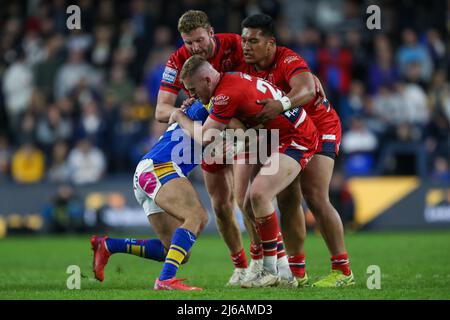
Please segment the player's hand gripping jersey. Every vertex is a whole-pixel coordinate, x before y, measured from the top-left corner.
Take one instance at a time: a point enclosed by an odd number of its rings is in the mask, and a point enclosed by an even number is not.
[[[207,61],[214,67],[214,68],[220,72],[235,71],[243,61],[243,55],[240,36],[236,34],[226,33],[224,34],[216,34],[214,38],[215,44],[215,51],[213,57]],[[173,53],[170,57],[166,65],[161,82],[160,90],[171,92],[177,94],[184,87],[179,78],[179,74],[186,60],[192,55],[184,45]]]
[[[226,124],[234,117],[240,120],[249,127],[254,127],[261,124],[254,117],[262,110],[263,106],[256,103],[256,101],[269,98],[274,99],[280,99],[284,94],[282,91],[265,80],[239,72],[235,73],[231,73],[223,74],[221,80],[216,89],[212,98],[212,106],[210,112],[210,117],[215,120],[220,122]],[[280,140],[279,152],[288,154],[294,157],[304,167],[312,156],[316,150],[318,141],[318,133],[313,123],[301,106],[286,112],[263,124],[264,128],[269,129],[278,129]]]
[[[285,47],[278,46],[276,52],[273,62],[269,68],[263,71],[257,71],[254,66],[244,63],[239,67],[239,71],[258,77],[265,79],[278,87],[286,93],[292,91],[289,82],[293,76],[303,72],[310,72],[308,65],[302,57],[293,51]],[[314,123],[319,133],[319,143],[317,153],[333,153],[338,154],[341,137],[341,125],[339,117],[334,109],[331,107],[330,103],[327,99],[318,107],[314,106],[314,100],[303,106],[302,106]]]

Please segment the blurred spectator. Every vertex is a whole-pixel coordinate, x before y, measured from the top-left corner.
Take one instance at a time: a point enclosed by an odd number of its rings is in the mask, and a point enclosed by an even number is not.
[[[11,165],[11,171],[13,180],[18,183],[27,184],[31,184],[36,183],[42,180],[45,175],[45,158],[43,152],[38,149],[31,143],[24,143],[13,155]]]
[[[144,77],[144,81],[149,95],[151,104],[156,106],[159,89],[163,73],[164,73],[165,65],[170,55],[173,51],[173,47],[167,47],[160,50],[156,50],[152,52],[147,63],[146,73]]]
[[[158,121],[151,121],[148,126],[148,134],[144,135],[144,137],[139,140],[133,147],[132,153],[133,165],[137,165],[139,161],[156,143],[161,135],[167,130],[168,126],[166,123],[162,123]]]
[[[46,220],[47,226],[50,232],[80,232],[84,231],[84,209],[81,201],[75,193],[74,189],[69,185],[61,185],[57,190],[56,194],[52,198],[49,204],[43,209],[43,215]]]
[[[120,110],[120,120],[116,123],[114,133],[114,143],[112,147],[113,152],[112,153],[114,166],[114,170],[123,171],[133,168],[130,162],[130,156],[133,146],[139,139],[142,132],[142,123],[133,120],[133,108],[128,104],[124,104]]]
[[[417,125],[424,126],[429,119],[429,110],[427,104],[427,99],[425,91],[419,86],[415,84],[410,83],[410,84],[400,82],[396,84],[396,88],[399,93],[401,98],[401,102],[402,110],[400,114],[402,118],[401,119],[402,122],[405,121],[411,124]]]
[[[342,150],[344,154],[345,168],[345,172],[348,177],[352,176],[367,175],[371,174],[374,168],[375,162],[375,155],[378,145],[378,141],[376,136],[374,133],[367,129],[363,119],[356,117],[352,118],[349,130],[343,134],[342,141]]]
[[[385,122],[387,124],[393,126],[397,125],[401,123],[403,119],[403,110],[402,99],[399,93],[395,91],[393,87],[383,86],[380,86],[378,92],[373,98],[374,111],[378,118]]]
[[[113,31],[111,26],[107,25],[100,25],[95,28],[95,42],[91,54],[91,60],[94,66],[103,70],[106,71],[107,67],[111,64],[113,47],[112,44],[112,39]]]
[[[25,60],[25,56],[23,51],[19,50],[17,53],[17,57],[14,63],[9,67],[6,70],[3,77],[3,92],[5,96],[5,104],[9,119],[10,126],[13,131],[16,131],[19,126],[18,123],[20,118],[27,108],[30,102],[33,89],[33,76],[31,68],[27,64]]]
[[[111,0],[103,0],[98,3],[96,20],[97,20],[99,24],[105,24],[114,25],[115,21],[115,16],[116,14],[113,1]]]
[[[16,143],[21,144],[30,143],[30,142],[34,143],[35,141],[36,129],[36,120],[34,116],[31,112],[27,112],[24,116],[20,125],[20,130],[16,131],[17,132],[16,137]]]
[[[166,26],[158,26],[155,30],[153,38],[154,47],[151,49],[147,59],[144,77],[144,82],[149,94],[150,102],[154,105],[156,105],[157,97],[160,84],[167,60],[174,51],[172,35],[170,29]]]
[[[434,163],[434,167],[432,173],[432,179],[436,182],[440,182],[445,184],[448,185],[450,184],[450,170],[449,165],[448,158],[441,157],[437,157]]]
[[[149,102],[148,92],[144,86],[140,86],[135,89],[133,94],[132,107],[132,117],[134,121],[142,122],[146,123],[152,120],[155,112],[154,111],[155,106],[152,106]]]
[[[348,154],[362,152],[368,152],[370,153],[375,152],[378,145],[377,137],[369,130],[367,128],[364,122],[364,120],[358,117],[352,118],[349,130],[345,132],[342,138],[342,149],[344,153]]]
[[[366,95],[363,102],[363,109],[361,115],[364,119],[366,123],[368,129],[376,135],[381,146],[386,137],[385,135],[389,128],[389,126],[386,120],[387,116],[379,117],[376,108],[374,101],[371,97]]]
[[[135,32],[137,37],[144,39],[148,38],[152,31],[152,24],[153,24],[151,16],[148,14],[145,1],[141,0],[132,0],[130,6],[130,19],[132,27]]]
[[[41,26],[39,25],[27,28],[22,41],[22,47],[25,51],[26,61],[29,66],[32,67],[37,63],[41,61],[44,57],[44,52],[41,38],[38,32]]]
[[[426,173],[426,157],[425,150],[420,143],[421,137],[421,132],[419,128],[407,122],[404,122],[395,127],[393,135],[385,145],[382,150],[379,162],[378,174],[397,175],[417,175],[423,177]]]
[[[427,32],[427,41],[428,49],[429,51],[434,64],[435,68],[440,68],[444,66],[445,62],[445,56],[446,52],[445,45],[444,41],[442,40],[438,30],[434,29],[432,29]]]
[[[55,183],[65,183],[69,181],[71,173],[68,164],[67,160],[68,152],[68,145],[63,141],[59,141],[54,144],[52,152],[51,162],[49,168],[47,176],[49,181]]]
[[[372,94],[376,94],[381,86],[389,87],[399,80],[399,73],[395,63],[394,65],[392,49],[391,45],[387,36],[382,34],[378,34],[374,39],[375,56],[369,65],[368,76],[369,92]]]
[[[350,118],[354,116],[361,116],[364,110],[365,90],[364,84],[360,80],[352,81],[349,94],[342,96],[340,107],[340,111],[339,115],[344,126],[346,130],[350,122]]]
[[[403,44],[399,49],[397,55],[397,59],[399,66],[400,72],[403,76],[407,76],[408,67],[411,67],[411,65],[417,65],[420,79],[424,81],[428,81],[431,77],[433,70],[433,64],[430,56],[426,47],[419,43],[416,34],[413,30],[409,29],[405,29],[402,33]]]
[[[296,42],[292,48],[295,51],[301,55],[307,63],[310,69],[314,73],[318,73],[318,50],[320,42],[320,33],[316,28],[308,27],[303,32],[299,32],[296,38]]]
[[[72,123],[66,119],[62,117],[60,112],[56,105],[51,105],[38,121],[36,129],[36,138],[39,145],[43,148],[46,153],[49,153],[53,146],[57,140],[66,140],[70,139],[73,133]]]
[[[54,22],[55,31],[61,34],[63,34],[67,32],[66,20],[67,18],[66,11],[67,7],[65,1],[63,0],[55,0],[52,2],[52,6],[50,11],[50,15],[52,18]]]
[[[113,96],[116,103],[121,104],[125,103],[129,103],[132,99],[134,86],[132,81],[127,77],[126,71],[123,66],[117,65],[113,67],[111,73],[111,77],[108,86],[105,91],[105,94]]]
[[[82,108],[80,117],[78,122],[76,126],[76,130],[75,137],[89,137],[95,144],[100,145],[102,144],[103,140],[102,138],[106,128],[105,123],[100,112],[99,107],[94,100],[88,100],[80,107]]]
[[[4,180],[6,178],[5,177],[9,176],[10,168],[11,157],[12,153],[7,136],[5,135],[0,135],[0,181]]]
[[[45,96],[40,90],[35,88],[33,91],[30,103],[28,108],[27,109],[27,113],[31,113],[35,116],[37,116],[46,112],[47,107],[48,103],[48,99]]]
[[[56,75],[59,69],[62,64],[62,60],[59,54],[63,42],[63,38],[59,35],[55,35],[48,39],[45,45],[44,54],[43,59],[35,65],[33,71],[35,82],[36,87],[40,89],[45,95],[47,99],[53,98],[53,93],[55,82]]]
[[[66,97],[77,85],[83,78],[89,82],[89,84],[93,85],[97,84],[98,80],[94,71],[92,67],[84,61],[84,55],[82,51],[73,50],[69,52],[69,58],[68,62],[63,65],[59,70],[56,77],[55,88],[54,95],[55,93],[55,98],[60,99]]]
[[[438,111],[433,116],[431,120],[427,126],[425,132],[426,139],[425,140],[425,146],[429,156],[429,163],[434,163],[434,159],[439,156],[446,157],[450,157],[450,122],[443,113]]]
[[[86,138],[77,141],[75,148],[70,151],[68,158],[68,164],[72,182],[78,185],[94,183],[98,182],[104,175],[106,168],[106,163],[104,155],[101,150],[94,146],[90,140]]]
[[[357,29],[351,29],[346,32],[345,37],[347,47],[350,49],[352,57],[352,78],[360,79],[361,80],[365,80],[367,76],[367,62],[369,58],[364,45],[361,32]]]
[[[66,40],[66,45],[69,52],[75,51],[76,52],[85,52],[89,51],[92,45],[93,40],[91,34],[86,33],[81,29],[74,29],[69,31],[71,32],[70,33]]]
[[[352,64],[352,53],[347,49],[342,47],[341,40],[338,35],[334,33],[331,33],[326,36],[326,46],[320,49],[319,50],[318,60],[319,66],[319,77],[325,85],[327,90],[327,94],[339,113],[340,113],[340,109],[338,103],[340,95],[344,95],[348,94],[350,88],[350,84],[352,80],[351,68]]]
[[[447,81],[446,75],[444,70],[438,70],[434,75],[432,83],[428,94],[430,106],[433,113],[438,113],[440,112],[444,114],[450,123],[450,85]]]

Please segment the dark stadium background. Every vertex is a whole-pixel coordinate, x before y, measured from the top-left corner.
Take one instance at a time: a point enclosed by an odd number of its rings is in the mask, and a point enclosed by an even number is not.
[[[187,9],[201,9],[207,13],[216,32],[240,32],[240,22],[247,16],[260,11],[271,15],[276,21],[279,44],[287,46],[301,54],[321,80],[328,98],[341,117],[343,125],[343,141],[331,188],[331,199],[341,215],[348,230],[373,229],[413,229],[446,228],[450,227],[450,124],[450,65],[449,42],[450,16],[449,1],[387,1],[307,0],[203,1],[197,0],[165,1],[96,1],[33,0],[27,1],[0,1],[0,236],[49,232],[148,231],[147,221],[132,195],[131,178],[137,161],[155,142],[167,126],[153,120],[159,83],[166,59],[182,42],[176,30],[177,20]],[[81,30],[68,30],[66,9],[72,3],[81,7]],[[381,30],[368,30],[366,8],[374,3],[381,8]],[[196,170],[191,177],[212,217],[200,170]],[[92,164],[80,160],[80,148],[85,148],[92,157]],[[314,230],[314,219],[307,213],[308,226]],[[214,218],[206,230],[215,232]]]

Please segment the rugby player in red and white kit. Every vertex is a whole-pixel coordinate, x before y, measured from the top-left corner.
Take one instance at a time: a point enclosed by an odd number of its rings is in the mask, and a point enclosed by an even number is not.
[[[240,71],[268,80],[288,94],[280,100],[272,98],[259,101],[265,108],[255,117],[262,122],[270,121],[289,109],[302,106],[314,123],[319,133],[319,144],[315,155],[308,166],[299,177],[301,183],[293,183],[277,197],[279,209],[286,213],[284,222],[282,218],[283,233],[292,271],[301,285],[301,278],[305,276],[305,258],[303,248],[303,241],[306,235],[306,231],[304,227],[304,217],[301,211],[301,197],[300,186],[306,201],[318,224],[331,255],[332,271],[328,276],[312,285],[317,286],[330,287],[351,285],[355,283],[349,264],[349,259],[345,246],[342,222],[338,213],[329,201],[329,185],[333,171],[335,158],[338,156],[341,139],[341,124],[338,115],[326,98],[320,106],[315,105],[315,90],[314,79],[306,63],[300,55],[285,47],[277,46],[275,41],[274,22],[270,16],[262,14],[256,14],[245,19],[242,23],[242,32],[241,36],[245,62],[241,67]]]
[[[277,252],[279,229],[277,216],[272,201],[278,193],[285,189],[297,177],[301,170],[306,168],[309,161],[316,151],[318,140],[318,133],[313,123],[301,107],[289,111],[264,123],[264,128],[270,130],[278,130],[279,136],[278,149],[274,150],[253,179],[250,187],[249,196],[254,214],[258,232],[263,248],[263,267],[251,281],[240,283],[244,287],[264,287],[277,285],[280,280],[277,268]],[[199,123],[195,123],[179,110],[173,111],[169,123],[175,122],[188,131],[190,135],[200,143],[207,145],[213,141],[212,129],[224,130],[232,118],[236,118],[243,122],[247,127],[254,127],[261,123],[254,117],[262,110],[263,106],[256,103],[257,100],[271,98],[280,100],[283,96],[283,92],[262,79],[239,72],[222,74],[216,70],[202,57],[195,55],[185,62],[180,77],[191,95],[198,98],[205,104],[211,100],[212,104],[210,114],[203,126]],[[279,164],[275,170],[263,172],[275,163]],[[194,132],[202,132],[201,136],[196,136]]]
[[[190,10],[181,16],[178,23],[178,29],[184,42],[183,46],[173,53],[166,64],[159,91],[155,115],[156,120],[167,123],[171,114],[176,109],[175,105],[179,91],[185,89],[179,78],[179,74],[185,61],[194,54],[198,55],[206,59],[218,70],[222,72],[236,70],[243,61],[243,56],[239,34],[215,34],[204,11]],[[202,163],[206,188],[210,196],[213,209],[216,216],[216,224],[229,250],[235,269],[227,285],[239,285],[248,266],[245,251],[243,247],[239,225],[234,212],[233,171],[233,165],[217,164],[206,165]],[[253,223],[244,217],[246,228],[252,240],[258,239]]]

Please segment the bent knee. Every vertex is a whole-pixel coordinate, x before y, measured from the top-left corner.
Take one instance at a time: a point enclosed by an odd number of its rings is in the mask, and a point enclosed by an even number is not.
[[[304,197],[307,202],[317,205],[319,205],[324,202],[329,202],[328,188],[322,188],[314,186],[308,186],[304,185],[306,186],[302,186],[302,192]]]
[[[255,206],[257,207],[263,203],[266,199],[267,198],[267,194],[263,189],[259,188],[252,188],[250,194],[250,198],[251,204],[254,208]]]
[[[233,202],[229,200],[230,201],[212,201],[212,206],[215,214],[218,219],[227,219],[231,217],[234,213],[234,204]]]

